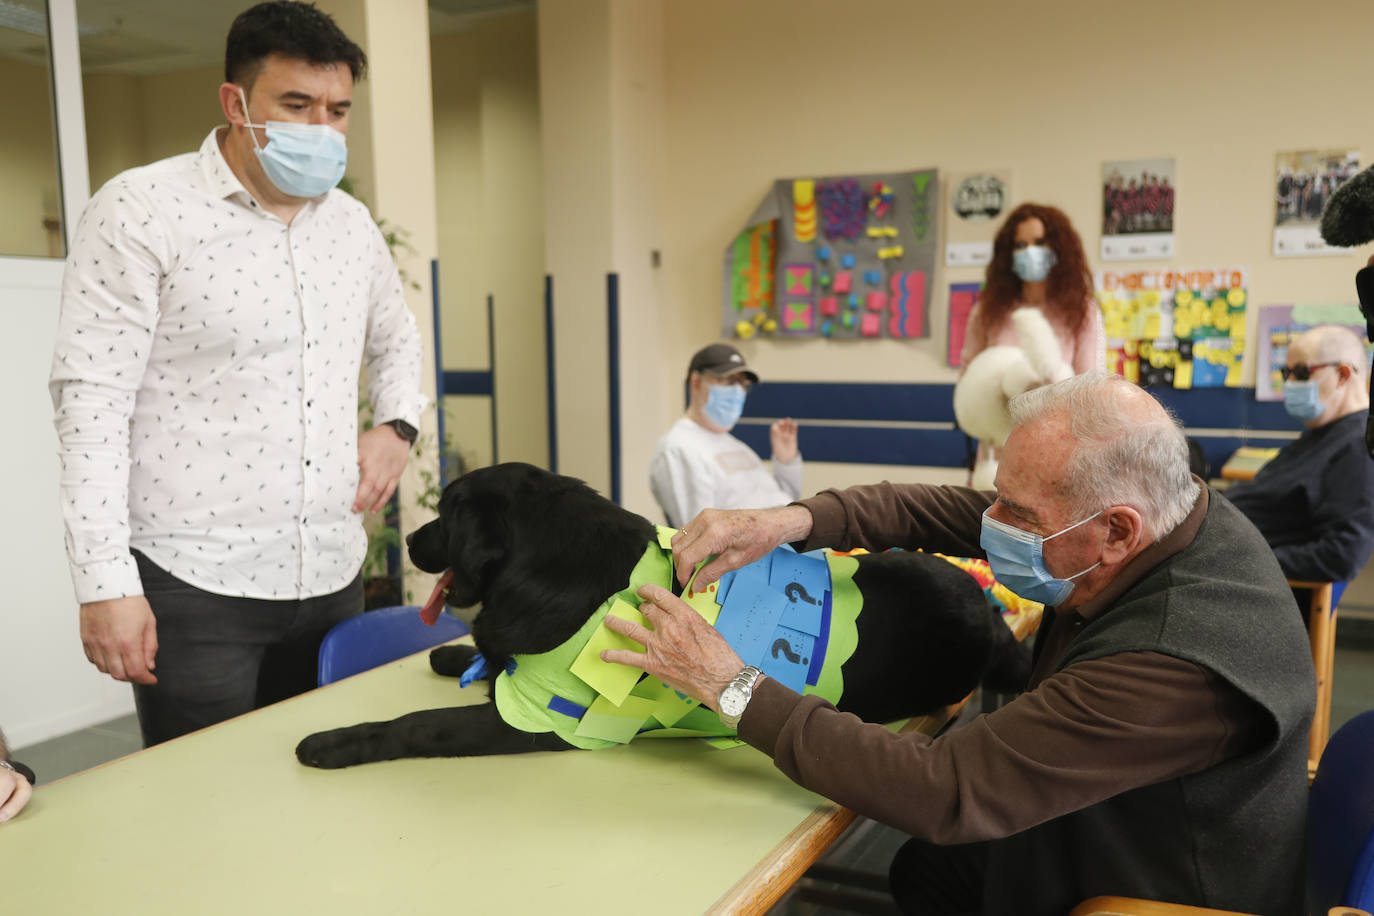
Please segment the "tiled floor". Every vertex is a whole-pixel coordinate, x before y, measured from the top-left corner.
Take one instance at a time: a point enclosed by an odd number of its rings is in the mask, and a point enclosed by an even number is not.
[[[889,861],[905,838],[902,833],[862,818],[821,858],[819,865],[770,911],[775,916],[837,916],[841,914],[896,913],[886,890],[881,890]],[[131,753],[142,747],[135,716],[127,716],[14,751],[14,756],[33,768],[42,784]],[[1374,614],[1357,616],[1353,614],[1339,617],[1333,685],[1332,730],[1374,705]],[[845,873],[843,882],[834,881],[837,870]]]

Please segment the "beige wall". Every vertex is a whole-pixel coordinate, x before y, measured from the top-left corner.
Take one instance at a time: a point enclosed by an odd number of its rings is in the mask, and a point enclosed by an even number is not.
[[[0,86],[17,90],[5,92],[3,123],[0,127],[0,201],[4,202],[0,217],[0,256],[46,257],[61,253],[60,247],[50,252],[50,245],[61,242],[44,228],[44,220],[60,218],[56,149],[47,68],[0,58]]]
[[[545,257],[536,20],[531,10],[478,19],[463,31],[432,38],[431,47],[440,258],[441,323],[444,369],[488,369],[486,296],[494,299],[499,458],[547,464],[543,294]],[[446,403],[449,442],[473,465],[486,465],[492,461],[490,402],[485,397],[448,397]]]
[[[218,101],[218,87],[222,81],[222,67],[204,67],[145,76],[115,73],[87,73],[82,80],[85,107],[89,170],[92,190],[98,188],[120,171],[197,149],[210,129],[225,122]]]
[[[694,348],[717,335],[722,251],[775,178],[935,166],[943,172],[1010,167],[1015,198],[1056,204],[1070,213],[1091,255],[1098,250],[1099,177],[1102,160],[1175,156],[1178,176],[1177,256],[1170,262],[1131,262],[1143,266],[1242,265],[1250,270],[1251,304],[1354,301],[1352,274],[1368,255],[1287,259],[1272,257],[1272,186],[1277,151],[1350,145],[1374,162],[1374,119],[1369,118],[1368,36],[1374,28],[1374,4],[1350,0],[1325,9],[1321,29],[1297,29],[1290,5],[1271,0],[1163,1],[1148,8],[1087,0],[1021,5],[989,0],[937,3],[902,0],[851,0],[843,5],[815,0],[668,0],[666,30],[668,164],[665,278],[668,315],[659,339],[645,342],[671,363],[683,365]],[[918,342],[754,341],[742,347],[765,378],[952,382],[955,372],[942,365],[948,283],[981,279],[980,270],[936,268],[934,338]],[[849,480],[851,468],[808,468],[807,489]]]
[[[546,266],[553,278],[557,328],[557,400],[560,471],[582,478],[603,493],[609,492],[609,456],[607,394],[606,277],[613,263],[612,217],[611,0],[544,0],[539,8],[540,89],[544,171]],[[656,358],[659,340],[625,341],[626,345],[644,348],[648,359]]]

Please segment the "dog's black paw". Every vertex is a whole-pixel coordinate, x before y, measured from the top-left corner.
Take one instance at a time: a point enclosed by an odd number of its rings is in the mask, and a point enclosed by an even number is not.
[[[308,766],[326,769],[342,768],[376,760],[376,756],[367,752],[371,744],[365,731],[368,726],[360,725],[316,733],[305,738],[297,745],[295,753],[299,762]]]
[[[465,672],[477,654],[476,646],[466,645],[444,645],[431,650],[429,657],[431,668],[438,674],[449,677],[459,677]]]

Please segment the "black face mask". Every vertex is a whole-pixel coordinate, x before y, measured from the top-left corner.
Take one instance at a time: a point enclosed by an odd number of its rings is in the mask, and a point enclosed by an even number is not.
[[[1374,341],[1374,266],[1368,266],[1356,273],[1356,284],[1360,307],[1367,324],[1367,338]],[[1366,428],[1366,445],[1372,459],[1374,456],[1374,373],[1371,373],[1370,391],[1371,397],[1371,406]]]

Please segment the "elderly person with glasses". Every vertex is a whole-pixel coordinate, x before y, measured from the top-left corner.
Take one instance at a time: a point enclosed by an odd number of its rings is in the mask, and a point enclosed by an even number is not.
[[[1099,369],[1012,398],[1013,429],[997,472],[995,493],[956,487],[892,483],[832,490],[778,509],[702,513],[672,540],[679,581],[685,583],[696,563],[715,555],[694,580],[697,589],[779,545],[922,549],[987,558],[999,582],[1046,607],[1027,689],[1009,703],[935,739],[867,723],[765,676],[742,681],[743,663],[696,611],[663,587],[644,586],[640,609],[652,629],[611,616],[606,625],[644,647],[603,651],[605,661],[633,665],[737,720],[738,735],[797,783],[912,835],[889,868],[891,890],[904,912],[1051,916],[1099,894],[1144,896],[1198,906],[1267,914],[1300,912],[1307,781],[1307,743],[1316,693],[1308,640],[1278,564],[1259,534],[1227,501],[1189,473],[1187,441],[1174,419],[1144,390]],[[911,613],[919,615],[930,596],[911,594]]]
[[[1369,406],[1368,359],[1362,341],[1347,328],[1327,325],[1310,329],[1290,340],[1283,375],[1286,410],[1306,428],[1299,438],[1285,448],[1251,480],[1231,486],[1225,496],[1260,529],[1290,580],[1345,582],[1359,573],[1374,550],[1374,466],[1364,444],[1365,416]]]

